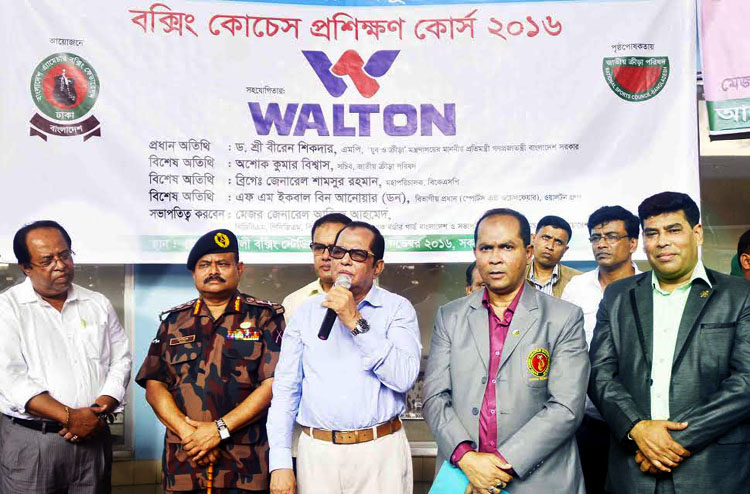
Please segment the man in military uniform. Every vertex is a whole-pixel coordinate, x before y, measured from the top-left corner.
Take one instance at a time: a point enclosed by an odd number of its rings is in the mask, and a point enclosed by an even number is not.
[[[278,360],[281,336],[284,326],[283,309],[280,305],[262,301],[241,293],[237,288],[245,266],[239,261],[237,238],[230,230],[215,230],[201,237],[190,252],[186,266],[192,273],[200,298],[168,310],[136,379],[137,383],[146,388],[146,398],[160,421],[167,427],[163,459],[163,487],[168,492],[202,492],[211,484],[215,493],[268,491],[268,443],[265,425],[275,367]]]

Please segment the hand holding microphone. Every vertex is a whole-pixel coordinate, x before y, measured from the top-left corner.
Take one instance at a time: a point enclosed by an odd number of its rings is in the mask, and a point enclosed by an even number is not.
[[[348,327],[353,328],[359,318],[353,296],[349,290],[351,286],[351,278],[345,274],[340,274],[337,278],[333,286],[322,303],[322,306],[327,307],[328,309],[321,325],[318,336],[321,340],[327,340],[337,317]]]

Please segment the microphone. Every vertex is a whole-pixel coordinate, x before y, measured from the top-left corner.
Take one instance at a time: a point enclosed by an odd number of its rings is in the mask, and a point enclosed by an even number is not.
[[[325,341],[329,336],[337,316],[336,312],[332,309],[328,308],[319,330],[318,334],[318,338]],[[350,277],[344,274],[340,274],[337,278],[334,284],[334,288],[338,286],[348,289],[350,289],[352,281]]]

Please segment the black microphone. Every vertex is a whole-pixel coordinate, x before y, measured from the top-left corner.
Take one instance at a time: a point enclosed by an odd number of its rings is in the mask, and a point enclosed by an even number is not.
[[[337,313],[332,309],[328,308],[325,316],[322,322],[318,335],[319,339],[323,340],[327,340],[330,334],[333,325],[337,317]],[[340,274],[337,278],[334,284],[334,287],[340,286],[345,288],[348,290],[351,286],[351,278],[344,274]]]

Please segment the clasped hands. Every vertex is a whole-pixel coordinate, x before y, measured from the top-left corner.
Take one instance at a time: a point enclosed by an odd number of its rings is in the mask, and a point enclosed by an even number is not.
[[[630,432],[630,436],[636,443],[638,447],[635,457],[636,462],[644,473],[656,474],[664,472],[669,472],[680,464],[685,458],[689,457],[691,453],[672,438],[668,430],[683,430],[689,426],[686,422],[675,422],[663,420],[642,420],[635,425]]]
[[[469,481],[465,494],[497,494],[511,482],[513,478],[509,472],[513,467],[502,460],[497,456],[491,453],[481,453],[472,451],[466,453],[457,464],[467,477]]]
[[[186,416],[184,423],[178,432],[182,444],[183,450],[188,456],[192,462],[193,461],[200,466],[206,466],[217,463],[219,455],[219,450],[220,436],[215,422],[208,422],[193,420]]]
[[[115,409],[118,403],[114,398],[107,396],[101,396],[96,399],[95,405],[87,407],[77,408],[68,408],[67,422],[58,434],[70,442],[80,442],[95,436],[102,432],[107,426],[106,419],[99,417],[111,413]]]

